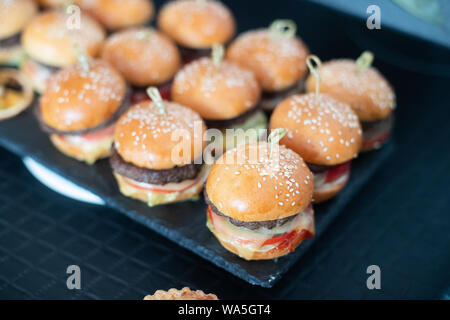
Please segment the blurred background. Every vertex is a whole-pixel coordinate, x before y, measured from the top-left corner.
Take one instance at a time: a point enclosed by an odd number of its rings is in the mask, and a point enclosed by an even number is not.
[[[63,299],[139,299],[155,290],[186,286],[215,293],[222,299],[438,299],[449,297],[450,270],[450,124],[450,2],[443,0],[407,0],[355,1],[317,0],[249,1],[225,0],[237,18],[239,32],[265,26],[278,17],[296,20],[299,35],[313,52],[325,60],[341,57],[357,58],[363,50],[371,50],[375,56],[374,64],[392,84],[397,94],[396,124],[394,132],[395,151],[388,161],[313,246],[274,288],[268,289],[253,286],[238,279],[120,214],[107,208],[78,203],[58,195],[43,186],[28,173],[18,158],[4,149],[0,149],[0,298]],[[66,267],[71,264],[80,265],[82,272],[82,289],[70,291],[66,287]],[[366,267],[373,264],[380,265],[382,275],[381,290],[368,290],[366,286]],[[367,29],[368,7],[375,4],[381,9],[381,29]],[[163,1],[154,1],[158,9]]]

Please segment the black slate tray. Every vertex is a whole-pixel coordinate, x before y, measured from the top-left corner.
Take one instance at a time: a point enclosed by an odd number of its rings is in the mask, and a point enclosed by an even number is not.
[[[116,209],[129,217],[195,253],[240,278],[252,284],[271,288],[293,264],[304,254],[313,243],[314,239],[307,240],[292,254],[273,261],[256,261],[248,262],[226,251],[217,241],[206,227],[206,206],[203,200],[186,202],[150,208],[143,203],[122,196],[119,192],[107,160],[103,160],[92,166],[86,165],[63,155],[52,146],[47,136],[40,130],[31,108],[15,118],[0,123],[0,145],[22,157],[28,156],[61,175],[96,194],[104,200],[107,206]],[[330,224],[388,157],[392,153],[394,146],[392,142],[380,150],[362,155],[353,164],[351,177],[348,184],[337,198],[325,204],[315,206],[316,220],[316,238],[320,236]]]

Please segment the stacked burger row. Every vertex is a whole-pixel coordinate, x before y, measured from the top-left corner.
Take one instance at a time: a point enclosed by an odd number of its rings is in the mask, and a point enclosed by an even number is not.
[[[270,259],[289,254],[304,240],[314,235],[314,215],[312,205],[332,198],[344,187],[350,176],[351,161],[361,152],[381,147],[387,140],[392,129],[395,95],[389,83],[371,64],[373,56],[366,52],[358,60],[342,59],[320,63],[296,34],[296,24],[290,20],[276,20],[269,27],[245,32],[235,38],[236,24],[231,11],[217,0],[174,0],[164,5],[157,16],[158,29],[146,26],[154,14],[153,2],[144,0],[107,1],[97,0],[75,1],[76,7],[63,1],[0,0],[0,18],[8,16],[8,28],[0,30],[0,64],[17,65],[41,97],[34,111],[42,129],[49,134],[51,142],[64,154],[89,164],[108,157],[121,193],[151,206],[198,198],[203,189],[207,208],[207,226],[226,249],[247,260]],[[205,152],[211,144],[207,128],[226,136],[214,149],[215,163],[205,163]],[[241,130],[245,135],[235,135],[230,142],[226,134],[228,129]],[[268,134],[248,137],[247,130],[269,130]],[[81,24],[73,19],[80,8]],[[9,107],[2,102],[0,113]]]

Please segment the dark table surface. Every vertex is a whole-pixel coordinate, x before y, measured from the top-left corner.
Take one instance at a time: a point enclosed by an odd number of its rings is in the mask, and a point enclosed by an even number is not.
[[[139,299],[155,290],[186,286],[215,293],[222,299],[243,298],[262,299],[383,298],[444,298],[450,285],[450,127],[450,80],[445,74],[427,67],[427,61],[412,63],[398,63],[377,39],[407,39],[388,30],[378,32],[377,36],[361,37],[355,33],[355,26],[364,22],[341,16],[316,6],[303,4],[308,11],[300,23],[311,27],[299,31],[312,50],[325,60],[334,56],[357,56],[361,49],[369,46],[379,58],[375,64],[391,81],[397,92],[398,100],[397,119],[394,135],[397,146],[396,151],[386,164],[360,192],[324,234],[274,288],[266,289],[249,285],[120,214],[107,208],[83,204],[63,197],[44,187],[29,174],[19,158],[0,148],[0,298],[75,299]],[[449,57],[448,51],[409,38],[406,44],[415,55],[440,58]],[[80,265],[82,290],[68,290],[66,286],[66,268],[70,265]],[[381,267],[381,290],[368,290],[366,284],[368,266],[374,264]],[[260,16],[283,16],[274,8],[258,7]],[[249,19],[240,26],[243,30],[257,26]],[[245,10],[237,12],[238,16],[246,17]],[[298,9],[289,16],[302,14]]]

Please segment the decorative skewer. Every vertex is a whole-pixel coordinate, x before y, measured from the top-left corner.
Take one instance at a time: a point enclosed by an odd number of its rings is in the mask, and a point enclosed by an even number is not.
[[[280,19],[272,22],[272,23],[269,27],[269,31],[273,37],[280,38],[290,38],[295,36],[297,29],[297,27],[294,21],[287,19]]]
[[[308,67],[311,74],[316,78],[316,81],[315,92],[317,98],[320,92],[320,88],[321,76],[319,70],[321,66],[322,63],[320,59],[315,55],[308,55],[306,59],[306,63]],[[316,66],[314,66],[313,62],[314,62]]]
[[[222,44],[215,43],[212,47],[212,54],[211,52],[212,59],[215,65],[218,66],[222,63],[224,55],[224,48]]]
[[[273,129],[268,137],[268,143],[270,154],[270,159],[272,159],[273,155],[273,149],[277,147],[278,147],[279,141],[286,135],[287,131],[286,129],[282,128],[275,128],[277,129]]]
[[[87,54],[82,50],[80,46],[76,45],[75,45],[73,49],[75,55],[77,59],[83,70],[83,71],[87,72],[91,71],[90,70],[89,60]]]
[[[165,115],[166,113],[166,107],[160,94],[159,90],[155,87],[148,87],[146,91],[147,94],[155,104],[157,107],[160,113],[161,114]]]
[[[361,74],[363,72],[367,69],[370,68],[374,59],[374,56],[372,52],[368,51],[364,51],[358,58],[356,61],[356,72],[357,74]]]
[[[136,36],[137,38],[142,40],[143,39],[147,39],[153,34],[153,30],[149,29],[145,29],[147,30],[142,30],[137,33]]]

